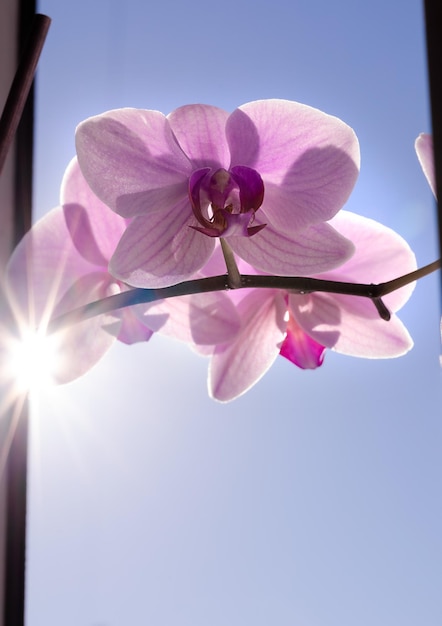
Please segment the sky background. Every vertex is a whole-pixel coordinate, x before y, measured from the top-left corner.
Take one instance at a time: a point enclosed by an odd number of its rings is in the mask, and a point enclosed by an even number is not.
[[[33,397],[31,419],[27,581],[27,626],[269,626],[440,626],[442,575],[442,455],[439,280],[438,275],[422,279],[401,315],[416,343],[407,356],[389,361],[368,361],[327,353],[322,369],[303,372],[281,357],[251,392],[229,404],[219,404],[207,398],[207,360],[192,353],[185,345],[156,336],[146,345],[116,345],[85,378]],[[202,102],[230,110],[249,100],[277,97],[300,101],[340,117],[355,129],[361,143],[362,163],[359,180],[346,207],[392,227],[409,241],[421,266],[438,258],[434,202],[415,155],[414,140],[421,131],[430,131],[422,5],[418,0],[334,0],[275,0],[271,3],[233,0],[208,4],[199,0],[148,2],[105,0],[67,2],[41,0],[39,10],[54,19],[38,70],[35,178],[35,218],[57,205],[62,174],[74,153],[74,129],[82,119],[123,105],[169,112],[182,104]]]

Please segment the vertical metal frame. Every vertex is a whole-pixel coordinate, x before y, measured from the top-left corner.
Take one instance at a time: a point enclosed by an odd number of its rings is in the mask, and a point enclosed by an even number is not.
[[[19,407],[13,407],[0,415],[0,458],[2,463],[0,478],[0,618],[2,626],[21,626],[24,622],[25,586],[26,499],[28,428],[27,402],[23,401]],[[9,149],[3,168],[0,191],[0,205],[2,229],[0,260],[2,273],[9,253],[31,225],[32,215],[33,114],[34,108],[33,87],[31,86],[13,142]],[[7,94],[30,33],[35,15],[35,0],[3,0],[1,13],[2,27],[1,59],[2,67],[1,107],[5,104],[4,98]],[[1,299],[2,328],[7,328],[11,321],[5,298]],[[3,112],[7,112],[7,100]],[[4,395],[8,389],[1,389]]]
[[[435,165],[436,183],[436,188],[439,200],[442,196],[442,25],[441,8],[440,3],[436,0],[424,0],[425,12],[428,67],[428,73],[431,105],[432,127]],[[438,210],[439,247],[440,255],[442,255],[442,203],[438,203]]]

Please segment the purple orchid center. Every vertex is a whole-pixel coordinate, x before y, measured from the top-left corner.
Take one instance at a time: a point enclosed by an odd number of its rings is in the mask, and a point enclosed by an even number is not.
[[[264,184],[261,177],[257,171],[245,166],[234,166],[228,171],[222,168],[214,171],[208,167],[199,169],[193,172],[189,180],[189,195],[194,215],[201,225],[191,227],[210,237],[243,236],[250,237],[264,228],[265,224],[252,226],[256,212],[263,202],[264,192]]]

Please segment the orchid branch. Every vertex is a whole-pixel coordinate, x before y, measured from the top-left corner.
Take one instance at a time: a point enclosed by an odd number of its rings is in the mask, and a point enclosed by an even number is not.
[[[376,307],[381,318],[388,321],[390,314],[382,299],[382,297],[437,270],[442,267],[442,261],[440,259],[421,268],[392,280],[377,284],[363,284],[334,281],[303,277],[288,277],[257,275],[242,275],[238,273],[240,281],[237,287],[231,285],[231,275],[223,275],[186,281],[169,287],[154,289],[136,288],[86,304],[49,321],[47,329],[49,333],[55,332],[63,328],[90,318],[119,309],[139,304],[148,303],[173,297],[226,290],[238,288],[251,288],[284,289],[293,293],[304,294],[316,292],[323,292],[356,296],[370,298]]]

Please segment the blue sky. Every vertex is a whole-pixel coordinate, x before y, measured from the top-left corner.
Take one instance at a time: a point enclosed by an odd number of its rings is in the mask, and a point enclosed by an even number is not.
[[[207,361],[175,342],[156,336],[147,345],[116,346],[85,378],[33,398],[29,500],[27,626],[109,626],[132,624],[163,626],[268,626],[438,625],[442,622],[441,457],[441,390],[438,275],[421,280],[401,315],[416,343],[409,355],[392,361],[366,361],[328,353],[321,369],[303,373],[281,357],[255,388],[229,405],[212,402],[206,392]],[[200,101],[230,110],[253,99],[277,97],[298,100],[340,117],[354,128],[361,142],[362,166],[358,182],[346,208],[386,223],[410,241],[421,266],[437,258],[434,202],[413,151],[417,134],[430,130],[422,7],[418,0],[388,1],[277,0],[267,5],[241,0],[216,3],[164,1],[155,5],[134,0],[64,3],[42,0],[38,9],[53,19],[38,75],[35,210],[37,218],[57,204],[62,173],[74,153],[74,128],[84,118],[122,105],[168,111],[183,104]]]

